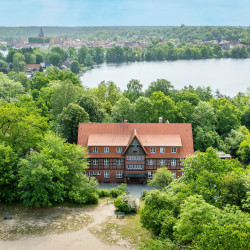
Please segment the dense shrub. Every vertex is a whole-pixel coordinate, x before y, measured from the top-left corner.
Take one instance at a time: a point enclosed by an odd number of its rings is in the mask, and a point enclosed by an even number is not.
[[[246,223],[242,223],[244,224],[237,225],[233,224],[229,224],[221,226],[215,225],[217,224],[212,224],[205,226],[203,233],[199,235],[197,241],[194,243],[195,249],[249,249],[250,245],[250,226]]]
[[[139,245],[138,250],[170,250],[174,250],[179,249],[175,244],[168,239],[158,239],[152,240],[154,239],[149,239]]]
[[[181,243],[190,243],[197,238],[199,234],[203,233],[205,225],[211,223],[216,218],[216,214],[219,213],[219,209],[218,209],[211,205],[205,202],[205,200],[200,195],[189,196],[185,203],[181,205],[181,212],[179,218],[174,227],[176,239]]]
[[[145,201],[145,205],[141,213],[141,221],[143,226],[148,229],[152,230],[153,234],[159,236],[164,227],[164,231],[171,237],[173,232],[174,218],[177,218],[180,208],[180,199],[176,196],[170,195],[164,192],[157,190],[153,190],[146,196]]]
[[[145,200],[146,197],[149,192],[148,190],[143,190],[141,196],[141,200]]]
[[[125,183],[120,184],[117,188],[115,188],[111,189],[110,191],[110,195],[112,198],[116,198],[124,193],[128,193],[128,191],[127,187]]]
[[[103,197],[109,197],[110,195],[110,191],[107,189],[97,189],[97,193],[100,198]]]
[[[124,194],[120,196],[114,201],[114,206],[115,206],[117,211],[121,212],[130,213],[136,213],[137,209],[136,201],[130,196],[126,194]]]

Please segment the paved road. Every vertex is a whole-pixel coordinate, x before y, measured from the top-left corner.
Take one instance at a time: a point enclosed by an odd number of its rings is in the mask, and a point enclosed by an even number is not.
[[[132,184],[127,184],[128,192],[129,190],[130,194],[137,198],[140,198],[142,193],[144,190],[148,190],[149,191],[155,189],[147,186],[148,185]],[[115,188],[120,184],[114,183],[100,183],[98,187],[98,188],[103,189],[110,189]]]

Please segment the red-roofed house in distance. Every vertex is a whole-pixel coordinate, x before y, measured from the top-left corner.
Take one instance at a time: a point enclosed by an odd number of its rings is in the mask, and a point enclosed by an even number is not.
[[[25,69],[26,73],[27,72],[39,71],[41,67],[41,65],[39,64],[26,64]]]
[[[194,153],[192,131],[192,125],[189,123],[162,123],[162,118],[160,118],[158,123],[127,123],[126,121],[123,123],[80,123],[78,133],[78,144],[88,148],[89,164],[89,168],[85,173],[89,176],[95,176],[100,182],[135,183],[143,183],[152,178],[156,170],[161,167],[167,167],[170,171],[174,173],[177,178],[182,176],[181,168],[181,160]]]

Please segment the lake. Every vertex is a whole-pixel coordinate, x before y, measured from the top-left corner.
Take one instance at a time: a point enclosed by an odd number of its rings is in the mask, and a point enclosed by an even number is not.
[[[135,62],[115,64],[109,64],[105,63],[100,65],[95,66],[92,70],[87,71],[81,78],[82,84],[88,87],[97,87],[100,82],[110,80],[116,83],[122,90],[126,89],[127,83],[132,79],[140,80],[143,85],[144,91],[152,81],[163,78],[168,80],[173,84],[176,89],[180,89],[187,85],[193,85],[194,87],[201,86],[208,87],[206,86],[211,86],[213,90],[219,89],[222,94],[233,96],[240,92],[246,92],[246,90],[250,85],[250,58],[246,59],[216,59],[194,60],[163,61],[145,62]]]

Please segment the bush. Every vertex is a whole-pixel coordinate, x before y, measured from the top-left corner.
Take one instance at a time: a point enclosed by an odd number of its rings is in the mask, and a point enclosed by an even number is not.
[[[119,192],[116,188],[112,188],[110,191],[110,196],[113,198],[117,198],[118,197],[120,193]]]
[[[97,193],[100,198],[103,197],[107,197],[111,196],[110,191],[107,189],[97,189]]]
[[[161,234],[164,227],[164,232],[167,232],[170,238],[173,233],[174,220],[178,216],[180,208],[180,201],[177,197],[158,190],[153,190],[146,196],[145,201],[145,205],[141,212],[141,222],[143,226],[147,229],[151,230],[153,234],[157,236]],[[166,221],[165,218],[169,218],[169,221]]]
[[[166,250],[166,249],[170,250],[174,250],[179,249],[175,244],[168,239],[158,239],[152,240],[154,239],[149,239],[139,245],[138,250]]]
[[[142,194],[141,195],[141,200],[145,200],[146,196],[149,192],[148,190],[143,190]]]
[[[111,189],[110,191],[110,195],[112,198],[116,198],[121,195],[125,193],[128,193],[127,185],[124,183],[121,184],[116,188]]]
[[[119,195],[123,193],[128,193],[128,189],[126,184],[124,183],[120,184],[117,188],[117,190],[118,190],[120,194]]]
[[[126,194],[124,194],[120,196],[114,201],[114,206],[115,206],[117,211],[120,212],[131,213],[135,213],[137,212],[137,208],[136,201],[130,196]]]
[[[220,226],[213,224],[206,226],[204,232],[200,235],[199,235],[197,240],[194,243],[195,248],[198,249],[249,249],[250,229],[249,225],[245,223],[239,225],[231,224]]]
[[[77,186],[73,186],[69,192],[68,194],[69,198],[73,203],[84,204],[97,204],[98,202],[98,195],[96,192],[96,180],[93,178],[91,178],[87,183],[87,181],[79,183]],[[85,175],[84,178],[85,180]]]

